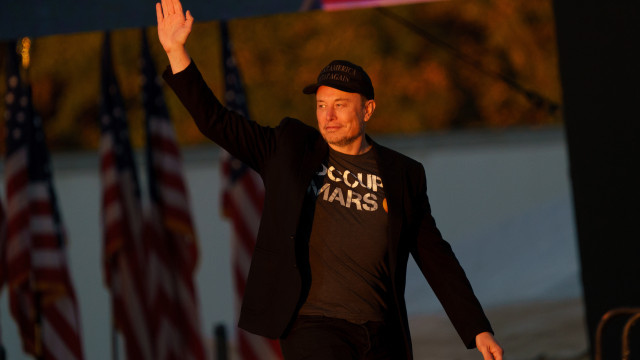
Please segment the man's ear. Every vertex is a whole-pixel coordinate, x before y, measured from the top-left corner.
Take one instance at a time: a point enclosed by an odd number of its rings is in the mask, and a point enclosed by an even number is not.
[[[376,104],[375,102],[372,98],[371,100],[367,100],[364,105],[364,112],[365,110],[364,116],[364,120],[365,122],[369,120],[372,116],[375,110]]]

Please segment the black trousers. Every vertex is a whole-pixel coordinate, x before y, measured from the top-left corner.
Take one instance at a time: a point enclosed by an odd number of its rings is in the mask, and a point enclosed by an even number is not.
[[[402,353],[397,346],[398,342],[392,331],[382,322],[367,322],[363,324],[356,324],[345,320],[320,316],[310,316],[300,315],[295,321],[286,337],[280,340],[281,349],[285,360],[377,360],[398,359],[397,355]]]

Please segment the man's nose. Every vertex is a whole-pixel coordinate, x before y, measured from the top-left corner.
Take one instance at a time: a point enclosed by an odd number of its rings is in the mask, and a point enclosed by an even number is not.
[[[335,119],[335,111],[332,107],[328,107],[326,113],[326,118],[327,120],[331,120]]]

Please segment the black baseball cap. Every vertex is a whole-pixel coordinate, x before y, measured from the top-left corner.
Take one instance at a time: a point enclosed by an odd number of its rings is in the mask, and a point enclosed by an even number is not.
[[[369,100],[374,99],[374,89],[370,78],[363,68],[348,61],[344,60],[334,60],[322,69],[317,79],[317,83],[306,86],[302,92],[306,94],[315,94],[320,86],[326,86],[347,92],[354,93],[358,93],[363,95]]]

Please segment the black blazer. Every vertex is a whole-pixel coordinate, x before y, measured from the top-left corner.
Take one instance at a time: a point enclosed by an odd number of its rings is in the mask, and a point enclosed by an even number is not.
[[[193,61],[184,71],[173,75],[168,67],[163,76],[192,116],[201,132],[259,173],[265,184],[265,203],[240,314],[239,327],[256,334],[272,338],[282,337],[295,316],[306,291],[301,269],[308,266],[307,254],[301,253],[300,249],[306,249],[307,233],[300,228],[300,217],[305,193],[315,171],[328,155],[328,145],[317,130],[295,119],[285,117],[276,128],[264,127],[223,107],[206,84]],[[475,347],[475,335],[492,329],[463,271],[449,245],[442,237],[431,214],[426,189],[426,179],[423,166],[418,162],[369,140],[376,149],[381,176],[384,180],[389,212],[388,247],[392,295],[390,301],[388,322],[402,334],[407,358],[412,358],[410,335],[404,296],[408,255],[412,255],[441,303],[467,348]]]

